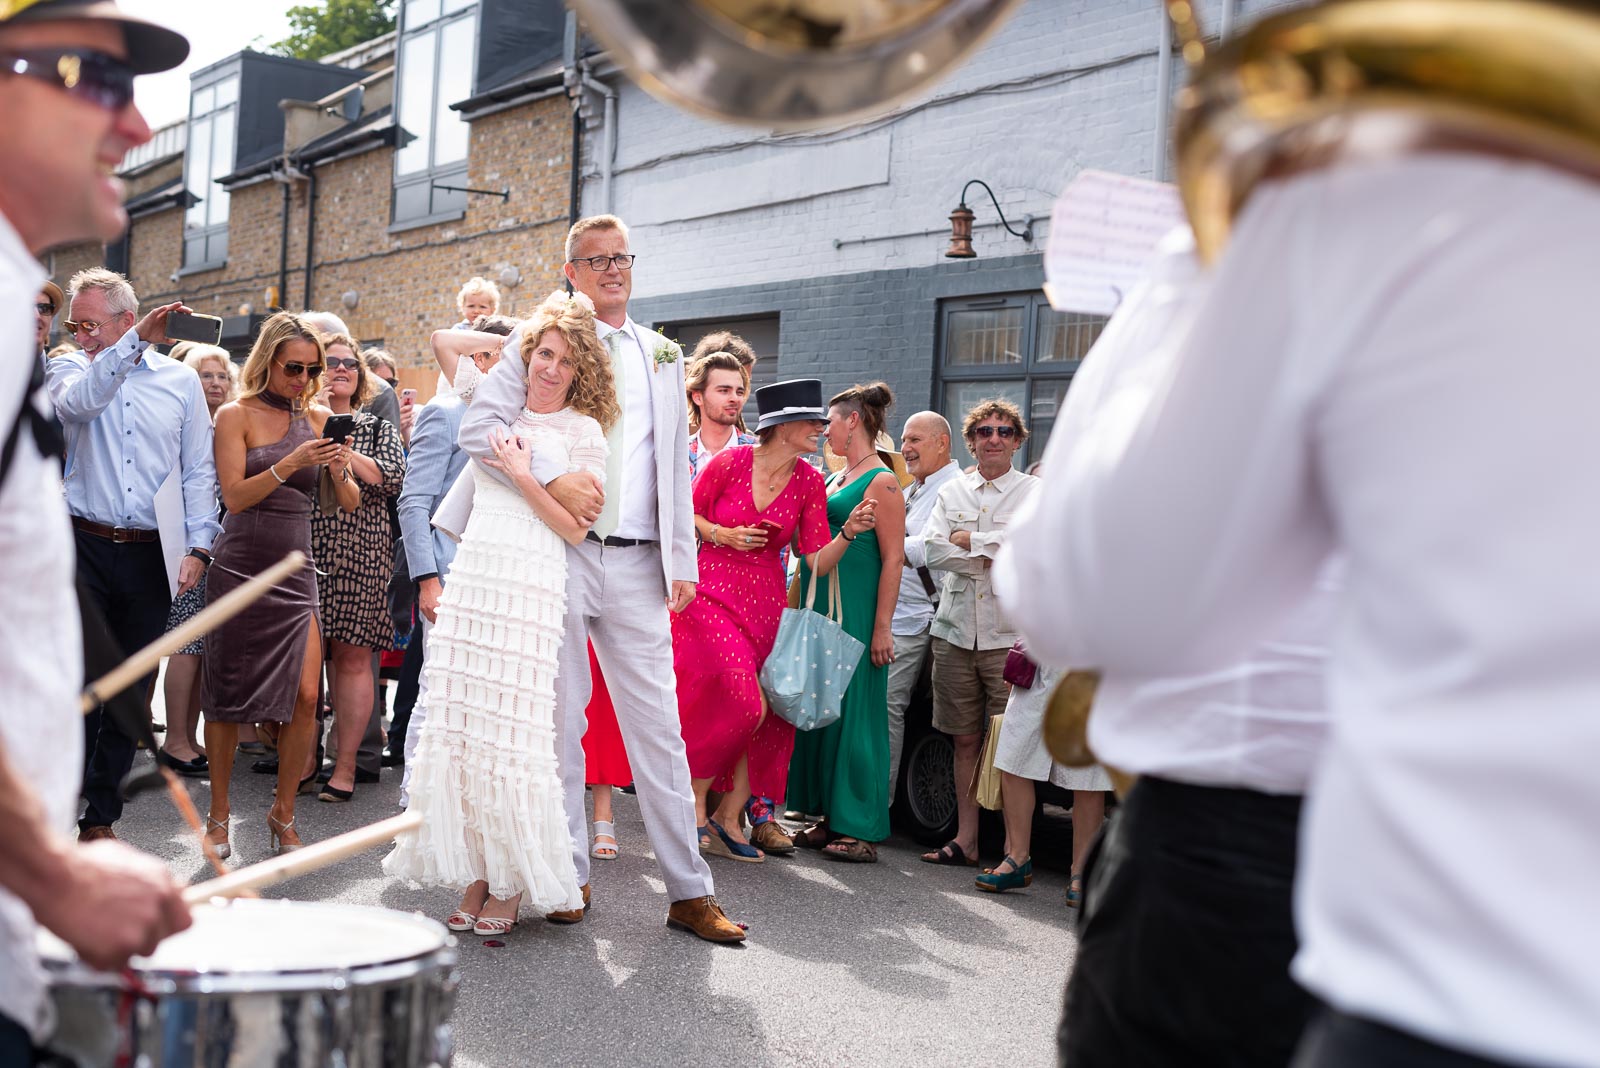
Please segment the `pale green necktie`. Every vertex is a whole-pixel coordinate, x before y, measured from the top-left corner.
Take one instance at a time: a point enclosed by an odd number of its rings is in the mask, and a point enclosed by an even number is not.
[[[614,534],[619,525],[622,487],[623,447],[623,418],[620,414],[615,423],[606,433],[608,449],[604,487],[605,499],[602,511],[593,528],[593,533],[602,539]],[[606,335],[605,345],[611,358],[612,369],[620,413],[623,409],[623,401],[625,397],[626,361],[621,355],[621,330]]]

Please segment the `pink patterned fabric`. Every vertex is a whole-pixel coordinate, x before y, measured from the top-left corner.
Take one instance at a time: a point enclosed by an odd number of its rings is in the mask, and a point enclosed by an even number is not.
[[[716,789],[727,789],[726,777],[748,749],[750,784],[754,795],[783,798],[794,737],[793,726],[775,715],[763,717],[758,672],[773,647],[787,595],[780,552],[797,540],[802,555],[817,552],[831,541],[823,476],[801,459],[788,483],[765,511],[756,511],[752,490],[753,446],[735,446],[715,456],[694,483],[695,514],[723,527],[754,526],[766,520],[779,529],[763,548],[748,552],[706,543],[700,548],[698,593],[685,611],[673,618],[673,645],[681,724],[693,778],[717,778]]]

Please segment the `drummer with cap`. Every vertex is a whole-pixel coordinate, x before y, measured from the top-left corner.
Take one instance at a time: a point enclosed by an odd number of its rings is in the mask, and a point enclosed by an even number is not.
[[[83,676],[81,640],[72,576],[72,542],[55,456],[61,451],[47,414],[33,407],[42,377],[35,318],[46,276],[34,255],[57,244],[90,239],[113,241],[127,227],[121,184],[110,173],[128,150],[148,140],[151,132],[131,100],[134,76],[177,67],[188,56],[188,41],[172,31],[121,14],[112,0],[0,0],[0,225],[0,535],[0,560],[5,561],[6,611],[0,614],[0,992],[0,1065],[29,1064],[50,1016],[35,946],[36,922],[65,939],[90,965],[114,969],[190,923],[177,886],[162,863],[114,840],[77,846],[64,833],[73,821],[82,763],[77,687]]]

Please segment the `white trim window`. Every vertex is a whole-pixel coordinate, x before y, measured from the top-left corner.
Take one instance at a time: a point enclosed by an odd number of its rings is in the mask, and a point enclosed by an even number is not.
[[[438,186],[466,186],[470,126],[450,105],[472,96],[476,44],[477,14],[475,0],[405,0],[402,16],[402,33],[397,66],[396,119],[399,137],[396,150],[392,224],[421,225],[460,217],[466,208],[466,193]]]
[[[184,222],[183,270],[191,272],[224,266],[228,252],[228,191],[215,181],[234,170],[238,111],[239,75],[235,72],[193,90],[185,159],[185,187],[188,194]]]

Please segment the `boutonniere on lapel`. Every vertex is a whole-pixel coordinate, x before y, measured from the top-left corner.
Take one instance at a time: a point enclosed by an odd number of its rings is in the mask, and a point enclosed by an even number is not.
[[[682,348],[675,342],[664,338],[657,346],[652,354],[653,370],[658,373],[664,365],[676,363],[682,354]]]

